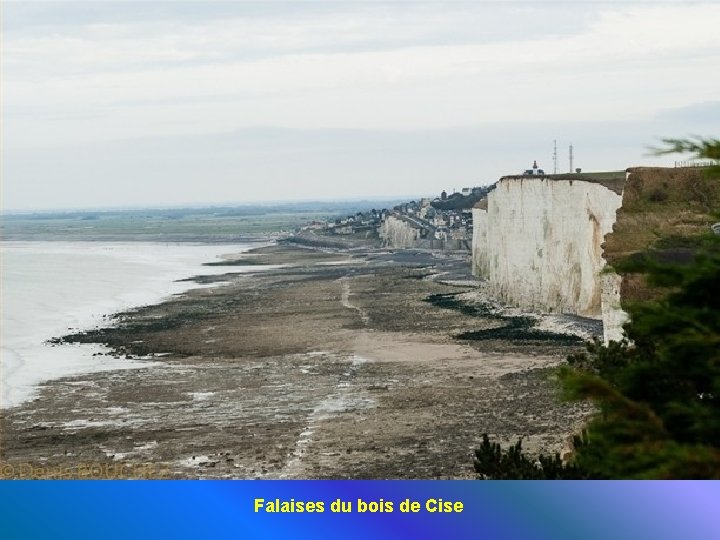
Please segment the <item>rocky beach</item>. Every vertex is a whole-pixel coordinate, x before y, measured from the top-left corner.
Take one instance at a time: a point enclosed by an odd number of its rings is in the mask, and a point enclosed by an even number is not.
[[[56,339],[58,346],[74,342],[108,344],[114,355],[132,361],[149,358],[147,368],[98,372],[45,382],[35,399],[2,411],[2,458],[4,477],[51,476],[60,468],[73,471],[88,464],[102,464],[136,477],[139,466],[152,465],[154,474],[167,478],[325,478],[329,479],[440,478],[473,478],[473,452],[486,432],[507,446],[521,437],[528,452],[563,452],[570,434],[579,428],[590,411],[587,405],[560,401],[553,368],[564,362],[567,355],[583,348],[582,338],[600,332],[595,321],[561,316],[540,318],[497,308],[488,301],[481,282],[469,276],[469,253],[410,250],[393,251],[371,247],[333,248],[280,243],[211,263],[227,268],[225,273],[193,278],[197,283],[218,285],[191,290],[161,303],[115,315],[110,326]]]

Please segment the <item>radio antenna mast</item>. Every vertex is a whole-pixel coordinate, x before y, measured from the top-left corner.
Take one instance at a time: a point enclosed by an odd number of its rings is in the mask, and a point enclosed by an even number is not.
[[[553,174],[557,174],[557,140],[554,140],[553,163]]]
[[[572,173],[573,171],[573,145],[570,145],[569,148],[569,165],[570,169],[569,172]]]

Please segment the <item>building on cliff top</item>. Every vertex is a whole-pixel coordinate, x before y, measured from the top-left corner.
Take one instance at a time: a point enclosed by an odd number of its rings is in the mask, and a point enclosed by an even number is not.
[[[532,176],[545,175],[545,173],[543,169],[538,168],[537,162],[538,161],[534,160],[532,169],[526,169],[523,174],[523,176]]]

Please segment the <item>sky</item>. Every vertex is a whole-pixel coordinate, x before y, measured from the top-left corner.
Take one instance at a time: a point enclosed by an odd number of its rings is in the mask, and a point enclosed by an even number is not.
[[[589,171],[652,165],[670,166],[683,156],[650,156],[647,149],[663,137],[720,136],[720,2],[665,1],[392,1],[371,0],[226,2],[124,1],[39,2],[29,0],[2,3],[2,207],[3,211],[223,204],[269,201],[430,196],[494,182],[502,175],[520,173],[535,161],[548,172],[553,171],[553,140],[558,142],[558,172],[569,171],[569,144],[574,148],[574,166]]]

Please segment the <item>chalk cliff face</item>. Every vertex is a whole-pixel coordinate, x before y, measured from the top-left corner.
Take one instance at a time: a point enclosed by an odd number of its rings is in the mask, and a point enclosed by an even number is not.
[[[487,278],[489,274],[489,264],[488,239],[489,221],[487,209],[488,207],[488,198],[478,202],[472,210],[473,227],[472,244],[472,272],[474,275]]]
[[[491,291],[501,302],[534,310],[569,313],[598,318],[602,316],[602,270],[605,264],[602,254],[602,245],[605,235],[611,231],[622,200],[616,183],[608,188],[603,183],[576,179],[504,177],[487,197],[487,210],[477,207],[473,209],[473,269],[475,274],[487,279]]]
[[[389,215],[382,223],[379,234],[384,245],[395,248],[412,248],[416,247],[420,239],[420,230],[412,226],[404,220]]]
[[[436,239],[431,235],[427,235],[424,239],[421,229],[400,217],[389,215],[383,221],[380,226],[379,235],[385,247],[401,249],[423,249],[456,250],[468,251],[471,247],[469,241],[465,239],[455,239],[451,238],[441,239]]]
[[[622,276],[613,272],[611,273],[604,273],[601,277],[601,295],[603,330],[603,340],[606,345],[611,341],[621,341],[623,338],[623,326],[628,320],[628,314],[622,309],[621,302],[621,296]]]

